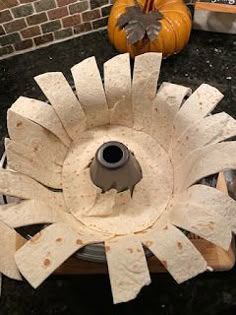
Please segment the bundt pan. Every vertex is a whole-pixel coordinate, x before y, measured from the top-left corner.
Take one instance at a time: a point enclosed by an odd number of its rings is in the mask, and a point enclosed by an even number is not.
[[[104,64],[104,85],[94,57],[86,59],[71,69],[75,84],[75,94],[61,72],[40,74],[35,80],[47,98],[48,103],[25,97],[18,98],[8,111],[7,120],[9,137],[5,141],[7,168],[0,170],[0,194],[15,197],[19,200],[0,206],[0,244],[2,251],[0,259],[0,272],[13,279],[21,280],[23,276],[35,289],[73,254],[86,260],[107,261],[114,303],[125,302],[135,298],[141,289],[151,282],[146,256],[154,255],[179,284],[212,268],[211,264],[189,239],[187,233],[192,233],[228,252],[236,226],[236,202],[225,192],[214,187],[218,175],[224,173],[228,182],[234,181],[229,170],[236,169],[236,142],[231,140],[236,134],[236,121],[226,113],[210,114],[223,97],[220,91],[207,84],[202,84],[193,92],[187,87],[164,82],[157,91],[157,84],[163,55],[156,53],[147,53],[136,57],[132,77],[129,54],[118,55]],[[27,230],[32,225],[37,226],[37,231]],[[28,241],[22,236],[26,230]]]

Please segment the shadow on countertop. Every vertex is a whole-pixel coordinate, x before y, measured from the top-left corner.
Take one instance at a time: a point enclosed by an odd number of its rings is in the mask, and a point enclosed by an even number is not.
[[[91,276],[51,277],[35,291],[25,282],[20,283],[4,278],[2,296],[0,302],[0,315],[47,315],[51,314],[72,315],[114,315],[150,315],[154,314],[163,315],[236,315],[236,268],[229,272],[208,274],[201,275],[181,285],[177,285],[168,274],[152,275],[152,285],[143,289],[136,300],[122,305],[113,306],[108,276]],[[90,56],[95,55],[102,72],[102,63],[118,53],[108,44],[107,33],[103,32],[88,35],[25,54],[0,61],[0,155],[3,151],[3,139],[7,133],[6,128],[6,113],[11,104],[21,95],[38,98],[44,100],[44,96],[34,82],[33,77],[39,74],[50,71],[62,71],[72,85],[72,78],[69,70],[73,65]],[[193,31],[189,44],[184,51],[163,61],[159,82],[167,81],[185,85],[194,89],[202,83],[208,83],[218,88],[226,96],[216,111],[225,111],[236,118],[236,36]]]

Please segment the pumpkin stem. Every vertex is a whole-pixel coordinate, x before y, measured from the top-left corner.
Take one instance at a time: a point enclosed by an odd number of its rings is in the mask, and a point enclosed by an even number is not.
[[[154,0],[146,0],[145,3],[143,10],[144,13],[146,14],[152,11],[153,11],[154,7]]]

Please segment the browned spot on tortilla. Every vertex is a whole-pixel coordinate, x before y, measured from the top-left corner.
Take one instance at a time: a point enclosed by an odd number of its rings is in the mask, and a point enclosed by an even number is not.
[[[109,252],[111,250],[110,246],[105,246],[105,252]]]
[[[138,265],[136,264],[134,264],[133,267],[134,270],[138,268]]]
[[[56,241],[57,243],[61,243],[62,242],[62,238],[57,238]]]
[[[132,248],[128,248],[126,249],[130,252],[128,253],[133,253],[133,249]]]
[[[20,121],[16,123],[16,127],[21,127],[23,124],[24,123]]]
[[[33,243],[38,243],[40,240],[41,235],[42,237],[42,232],[40,232],[38,233],[31,238],[30,242]]]
[[[147,241],[146,240],[145,245],[148,247],[152,246],[153,242],[154,241]]]
[[[155,111],[158,112],[158,110],[159,109],[155,108]]]
[[[37,152],[39,148],[38,145],[35,145],[33,149],[35,153],[36,152]]]
[[[186,136],[186,140],[189,140],[189,138],[190,137]]]
[[[167,225],[162,229],[167,230],[168,230],[168,226]]]
[[[137,249],[138,254],[139,253],[142,252],[141,249]]]
[[[167,261],[166,260],[162,260],[161,262],[166,269],[167,269],[168,265]]]
[[[46,258],[44,261],[44,265],[45,267],[49,267],[51,263],[50,259]]]
[[[181,251],[183,248],[183,246],[181,242],[177,242],[177,246]]]
[[[83,241],[81,239],[77,239],[76,242],[76,244],[81,245],[83,245]]]

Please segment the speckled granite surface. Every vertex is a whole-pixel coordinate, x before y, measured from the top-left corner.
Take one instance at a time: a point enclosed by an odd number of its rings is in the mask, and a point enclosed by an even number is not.
[[[4,278],[3,283],[3,292],[0,301],[0,315],[45,315],[49,314],[90,315],[134,315],[138,314],[147,315],[157,314],[162,315],[236,315],[236,268],[229,272],[208,274],[201,275],[179,286],[167,274],[153,275],[151,285],[143,289],[136,300],[122,305],[113,306],[108,276],[94,276],[50,277],[38,290],[33,290],[26,282],[20,283]],[[116,54],[114,50],[108,43],[106,32],[85,36],[33,52],[11,58],[0,62],[0,155],[3,151],[3,139],[6,134],[6,111],[14,100],[21,95],[45,99],[33,80],[33,76],[49,71],[62,71],[71,83],[70,67],[88,56],[96,55],[100,68],[102,63]],[[215,34],[194,31],[189,44],[183,52],[163,61],[160,82],[167,81],[181,84],[194,88],[203,82],[208,83],[218,88],[226,96],[216,111],[224,110],[236,118],[236,36],[231,35]]]

